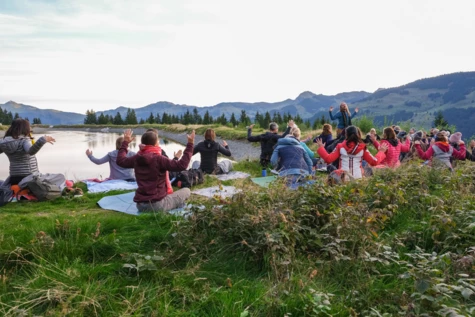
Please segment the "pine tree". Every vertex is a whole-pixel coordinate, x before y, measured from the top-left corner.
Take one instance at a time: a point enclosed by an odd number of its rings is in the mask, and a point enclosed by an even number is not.
[[[129,125],[138,124],[137,118],[135,112],[135,110],[133,109],[128,108],[125,120],[125,123]]]
[[[247,115],[245,110],[241,110],[241,114],[240,116],[239,123],[244,126],[250,125],[250,119]]]
[[[155,123],[160,124],[161,122],[161,118],[158,112],[155,117]]]
[[[118,112],[117,112],[113,120],[113,124],[116,125],[120,125],[124,124],[124,122],[122,118],[120,113]]]
[[[229,121],[232,125],[234,128],[237,124],[237,121],[235,116],[234,113],[232,113]]]
[[[139,124],[145,124],[145,121],[142,117],[139,122]]]
[[[98,118],[97,120],[98,124],[99,124],[103,125],[108,123],[108,118],[104,115],[105,114],[101,112],[101,113]]]
[[[84,123],[87,124],[97,124],[97,118],[96,113],[95,111],[91,109],[86,111],[86,118],[84,119]]]
[[[267,110],[264,116],[263,125],[260,127],[266,128],[268,127],[270,122],[271,122],[271,118],[269,113]]]
[[[212,118],[211,118],[208,110],[207,109],[203,117],[203,124],[206,125],[212,124]]]
[[[443,116],[442,111],[439,110],[436,114],[435,116],[434,123],[434,127],[441,129],[447,128],[449,124],[448,123]]]
[[[151,124],[155,123],[155,118],[152,112],[151,111],[149,118],[148,116],[147,122]]]

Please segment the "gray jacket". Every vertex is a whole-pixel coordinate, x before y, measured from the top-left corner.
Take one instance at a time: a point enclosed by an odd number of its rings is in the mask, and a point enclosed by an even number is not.
[[[102,158],[97,158],[91,155],[87,157],[94,163],[98,165],[108,162],[110,167],[110,174],[109,179],[117,179],[128,180],[135,179],[134,170],[133,168],[123,168],[117,165],[116,161],[118,154],[118,149],[110,152]],[[132,151],[128,151],[126,156],[129,157],[134,156],[136,153]]]
[[[9,136],[0,140],[0,154],[5,152],[10,162],[10,168],[9,170],[10,176],[26,176],[39,171],[37,161],[35,155],[46,142],[46,138],[40,137],[32,146],[31,138],[22,136],[17,139],[15,139]]]

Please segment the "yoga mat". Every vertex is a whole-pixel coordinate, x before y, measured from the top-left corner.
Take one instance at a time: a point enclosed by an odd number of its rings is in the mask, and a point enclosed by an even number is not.
[[[204,188],[192,191],[191,193],[211,198],[216,196],[217,195],[221,197],[222,198],[228,198],[232,197],[235,193],[237,193],[241,191],[240,189],[237,189],[233,186],[216,186],[212,187]]]
[[[261,177],[251,178],[251,181],[262,187],[267,188],[269,187],[269,184],[277,179],[277,176],[269,176],[265,177]]]

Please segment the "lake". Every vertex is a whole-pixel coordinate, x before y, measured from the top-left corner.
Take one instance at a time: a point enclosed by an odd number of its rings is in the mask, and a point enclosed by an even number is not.
[[[115,145],[116,139],[122,134],[116,133],[110,133],[79,131],[47,131],[47,134],[55,138],[56,142],[53,144],[46,143],[36,155],[38,162],[39,169],[41,173],[61,173],[65,175],[67,179],[71,179],[76,181],[91,178],[96,178],[103,179],[108,177],[110,173],[109,164],[96,165],[89,160],[85,153],[87,149],[91,150],[96,158],[100,158],[104,156],[109,152],[115,150]],[[160,147],[165,150],[168,156],[173,158],[173,153],[179,150],[184,150],[185,146],[172,141],[160,139]],[[8,157],[4,154],[0,154],[0,179],[4,179],[8,177],[9,173],[9,162]],[[138,146],[140,142],[141,135],[136,135],[130,145],[129,149],[135,152],[139,151]],[[192,161],[199,160],[199,154],[193,156]],[[44,134],[34,134],[36,140]]]

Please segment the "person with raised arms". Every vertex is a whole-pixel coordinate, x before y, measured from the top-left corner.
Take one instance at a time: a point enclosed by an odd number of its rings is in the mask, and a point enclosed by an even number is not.
[[[333,120],[338,120],[337,129],[337,135],[340,135],[342,130],[346,128],[347,127],[352,125],[351,119],[356,116],[359,110],[357,107],[352,115],[350,112],[346,103],[342,102],[340,105],[340,111],[338,112],[334,115],[332,114],[333,108],[334,107],[329,108],[330,119]]]

